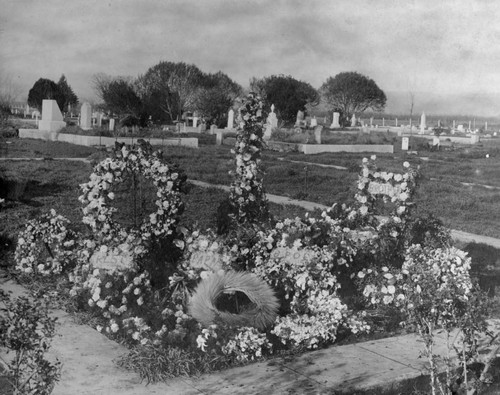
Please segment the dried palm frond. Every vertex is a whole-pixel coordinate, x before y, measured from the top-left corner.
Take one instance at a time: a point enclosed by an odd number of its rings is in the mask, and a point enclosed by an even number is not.
[[[279,303],[271,287],[264,281],[251,273],[243,272],[228,271],[221,274],[214,274],[202,280],[198,285],[189,303],[189,313],[199,322],[207,326],[211,324],[220,322],[228,325],[232,327],[249,326],[262,329],[272,324],[276,317]],[[240,292],[246,295],[251,302],[251,305],[243,311],[237,314],[219,310],[216,306],[218,299],[224,294],[230,294],[236,292]]]

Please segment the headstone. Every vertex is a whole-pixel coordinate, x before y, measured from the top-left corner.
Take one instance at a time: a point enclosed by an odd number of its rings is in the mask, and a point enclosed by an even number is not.
[[[210,127],[210,133],[211,135],[215,134],[215,130],[217,129],[217,126],[214,124],[213,123]]]
[[[39,121],[38,129],[41,130],[53,132],[57,132],[61,129],[67,125],[63,120],[61,112],[56,101],[54,100],[43,100],[42,105],[42,119],[43,120]]]
[[[471,121],[469,121],[469,125],[468,129],[470,132],[471,128]]]
[[[102,112],[98,112],[97,115],[97,126],[100,127],[102,126],[103,113]]]
[[[438,128],[442,127],[441,126],[441,122],[442,121],[438,120]]]
[[[198,117],[193,117],[193,126],[195,129],[198,125]]]
[[[472,134],[471,137],[471,143],[474,144],[478,143],[480,140],[480,136],[477,134]]]
[[[302,126],[303,125],[304,117],[304,112],[299,110],[297,113],[295,126],[298,127]]]
[[[398,127],[398,120],[396,117],[395,122],[395,126]]]
[[[464,126],[461,124],[457,126],[457,130],[461,132],[465,131],[464,130]]]
[[[341,114],[337,112],[333,112],[333,118],[331,126],[330,124],[330,129],[336,128],[340,128],[339,119],[340,115]]]
[[[275,112],[274,111],[274,103],[271,107],[271,111],[268,115],[267,119],[267,123],[272,127],[270,128],[277,128],[278,124],[278,120]]]
[[[453,129],[457,128],[456,127],[456,122],[457,121],[453,120]]]
[[[403,137],[402,140],[402,150],[404,151],[408,151],[409,147],[409,138],[407,137]]]
[[[109,123],[109,131],[114,131],[115,124],[115,120],[114,118],[110,118]]]
[[[486,132],[488,128],[488,124],[486,121],[485,124],[484,128],[485,132]]]
[[[220,146],[221,144],[222,146],[223,138],[223,133],[225,133],[221,130],[217,130],[219,131],[216,131],[216,145]]]
[[[373,117],[370,117],[370,127],[374,126],[373,125]]]
[[[440,144],[440,140],[439,136],[435,136],[434,138],[433,136],[433,146],[438,146],[439,148]]]
[[[227,129],[233,129],[234,127],[234,110],[232,109],[230,109],[228,113],[228,118]]]
[[[382,118],[382,127],[385,127],[385,118]]]
[[[87,102],[86,102],[82,104],[81,109],[80,128],[84,130],[90,130],[92,127],[92,110],[91,105]]]
[[[321,135],[323,127],[322,125],[318,125],[320,126],[316,126],[314,129],[315,140],[316,144],[321,144]]]
[[[420,127],[420,134],[424,134],[425,133],[426,123],[426,116],[424,112],[423,112],[421,116]]]
[[[312,128],[316,128],[314,127],[318,126],[317,121],[315,117],[313,117],[310,122],[310,127]]]
[[[263,135],[263,139],[267,141],[271,139],[272,133],[272,126],[268,123],[266,123],[265,126],[264,134]]]
[[[355,114],[353,114],[351,120],[351,127],[355,127],[356,125],[356,118]]]

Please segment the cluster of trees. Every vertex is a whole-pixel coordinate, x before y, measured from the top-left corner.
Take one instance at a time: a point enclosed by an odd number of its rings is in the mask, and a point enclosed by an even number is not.
[[[181,120],[186,112],[195,112],[208,123],[222,127],[226,125],[228,111],[243,92],[242,87],[221,71],[214,73],[205,73],[196,66],[182,62],[161,61],[136,78],[128,77],[115,77],[104,74],[96,74],[93,78],[94,89],[102,101],[102,109],[141,125],[145,125],[150,119],[157,123],[169,123]],[[308,113],[323,100],[332,111],[340,112],[342,125],[349,124],[352,115],[361,113],[368,109],[375,111],[382,111],[386,103],[386,96],[373,80],[357,72],[342,72],[333,77],[329,77],[318,91],[309,84],[286,75],[273,75],[259,79],[254,77],[250,81],[250,90],[260,95],[265,103],[264,111],[268,112],[273,103],[278,117],[285,124],[294,124],[298,110]],[[41,110],[43,99],[56,99],[61,111],[67,112],[70,106],[77,106],[78,99],[63,74],[57,83],[48,79],[40,78],[29,91],[28,104]]]
[[[41,112],[42,104],[44,99],[56,100],[59,107],[62,112],[68,112],[70,108],[76,106],[78,103],[78,98],[69,84],[64,74],[63,73],[57,83],[49,79],[40,78],[33,86],[28,93],[28,104],[33,107],[38,108]]]
[[[123,118],[133,117],[140,124],[145,124],[149,118],[158,123],[168,123],[181,120],[186,112],[195,112],[208,123],[222,127],[226,125],[228,111],[243,92],[242,87],[221,71],[214,74],[202,72],[197,66],[191,64],[162,61],[135,78],[127,77],[114,77],[103,74],[94,75],[93,80],[94,89],[103,102],[103,108]],[[345,72],[329,78],[318,91],[308,83],[283,75],[274,75],[262,78],[252,78],[250,82],[250,90],[259,94],[263,99],[266,112],[274,104],[279,119],[286,124],[294,123],[299,110],[307,113],[323,99],[333,110],[341,112],[341,120],[347,123],[353,113],[360,113],[369,108],[375,111],[383,110],[386,102],[385,94],[371,79],[355,72]]]
[[[177,63],[164,61],[148,69],[145,74],[141,75],[135,79],[122,77],[113,77],[103,74],[98,74],[93,77],[94,88],[98,96],[102,99],[105,109],[114,113],[121,117],[131,116],[137,119],[142,124],[151,117],[155,122],[170,122],[182,119],[184,112],[196,112],[208,122],[220,126],[226,122],[227,113],[234,101],[242,92],[241,86],[229,78],[226,74],[219,72],[214,74],[202,72],[197,66],[181,62]]]

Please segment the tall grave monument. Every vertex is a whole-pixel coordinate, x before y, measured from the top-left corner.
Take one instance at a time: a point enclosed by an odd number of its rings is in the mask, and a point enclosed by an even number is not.
[[[61,129],[66,126],[66,122],[64,122],[61,112],[56,101],[54,100],[43,100],[42,105],[42,120],[40,120],[38,125],[38,129],[42,131],[57,132]]]

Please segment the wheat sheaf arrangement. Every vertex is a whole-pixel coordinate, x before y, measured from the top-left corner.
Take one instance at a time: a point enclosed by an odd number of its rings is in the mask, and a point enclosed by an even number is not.
[[[223,324],[233,327],[254,327],[258,329],[263,329],[273,324],[275,320],[279,306],[279,302],[272,289],[265,281],[250,273],[244,272],[228,271],[221,273],[215,273],[200,281],[189,302],[189,312],[197,321],[206,326],[213,324]],[[238,292],[244,294],[250,302],[239,309],[237,313],[221,310],[216,307],[220,298]]]

